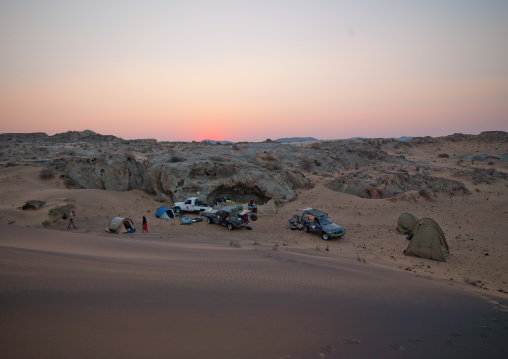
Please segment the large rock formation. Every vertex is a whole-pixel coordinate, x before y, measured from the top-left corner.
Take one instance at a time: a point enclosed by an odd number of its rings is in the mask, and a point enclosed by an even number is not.
[[[339,191],[365,198],[383,198],[392,197],[399,194],[413,190],[437,193],[464,194],[471,194],[462,182],[422,174],[412,175],[403,170],[398,172],[375,173],[364,171],[353,172],[328,182],[326,186],[332,190]]]
[[[226,162],[216,162],[205,156],[194,156],[189,160],[173,162],[170,156],[165,155],[152,159],[146,164],[147,172],[148,189],[156,193],[160,197],[174,201],[180,201],[190,196],[194,196],[198,193],[205,197],[208,202],[216,197],[223,196],[233,198],[238,201],[248,201],[248,199],[253,198],[260,202],[274,198],[279,201],[284,202],[292,200],[296,198],[291,180],[287,179],[281,172],[271,172],[262,167],[257,166],[235,159],[231,159]]]

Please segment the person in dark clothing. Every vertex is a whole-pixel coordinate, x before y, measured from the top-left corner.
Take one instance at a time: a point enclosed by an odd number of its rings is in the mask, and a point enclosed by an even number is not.
[[[147,223],[146,218],[147,217],[143,216],[142,226],[142,230],[143,232],[147,232],[148,233]]]

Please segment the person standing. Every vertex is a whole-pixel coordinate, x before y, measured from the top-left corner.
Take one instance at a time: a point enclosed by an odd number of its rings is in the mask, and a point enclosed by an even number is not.
[[[71,225],[72,225],[74,229],[78,229],[77,228],[75,225],[74,220],[75,216],[75,212],[73,210],[69,215],[69,222],[68,229],[70,229]]]
[[[146,218],[147,217],[143,216],[142,226],[142,230],[143,232],[147,232],[148,233],[147,223]]]

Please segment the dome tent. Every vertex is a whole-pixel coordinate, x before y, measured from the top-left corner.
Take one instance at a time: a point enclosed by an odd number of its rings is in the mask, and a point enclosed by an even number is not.
[[[169,207],[162,206],[156,211],[155,216],[158,218],[167,219],[171,219],[175,217],[175,215],[172,209],[168,208]]]
[[[411,234],[413,228],[418,221],[418,218],[413,215],[409,213],[403,213],[398,217],[397,222],[397,230],[401,233],[405,235]]]
[[[125,233],[129,232],[130,233],[135,232],[135,229],[133,225],[133,221],[131,219],[117,216],[112,218],[111,219],[106,230],[106,231],[114,233]]]
[[[412,255],[424,258],[433,259],[441,261],[445,261],[445,259],[449,254],[449,248],[443,232],[439,225],[433,220],[429,218],[424,218],[416,223],[411,232],[411,237],[410,242],[405,252],[406,255]]]

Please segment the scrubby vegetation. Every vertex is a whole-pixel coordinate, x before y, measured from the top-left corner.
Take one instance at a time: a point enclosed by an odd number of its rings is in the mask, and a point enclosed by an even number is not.
[[[45,180],[54,178],[55,176],[54,170],[50,168],[45,168],[40,171],[39,176],[41,179]]]
[[[48,215],[55,218],[60,218],[64,215],[62,214],[67,214],[74,210],[75,208],[74,204],[70,203],[60,206],[56,206],[49,210]]]
[[[64,186],[69,189],[74,187],[78,185],[77,184],[75,180],[69,177],[67,177],[64,181]]]
[[[311,159],[307,158],[303,158],[305,159],[302,159],[302,166],[301,164],[302,169],[309,172],[313,170],[315,166],[315,162]]]
[[[431,193],[429,190],[425,189],[420,189],[418,193],[419,193],[420,197],[424,198],[429,201],[432,200]]]
[[[263,165],[264,167],[265,168],[270,171],[277,171],[282,170],[282,166],[279,163],[275,162],[269,162]]]

